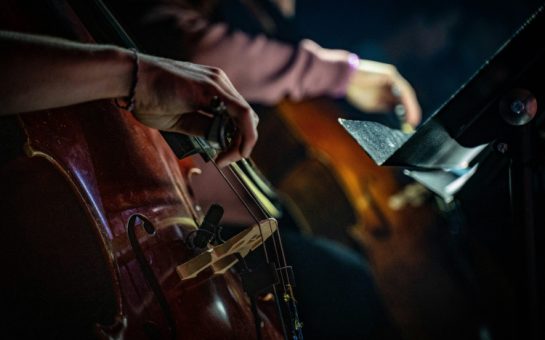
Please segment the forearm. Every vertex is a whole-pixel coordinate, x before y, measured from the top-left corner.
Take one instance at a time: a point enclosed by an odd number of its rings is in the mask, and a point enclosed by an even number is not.
[[[100,99],[127,96],[134,85],[134,107],[132,111],[136,119],[149,127],[169,131],[205,136],[209,129],[211,117],[202,111],[210,107],[211,102],[218,99],[224,104],[236,127],[236,132],[229,147],[218,155],[217,162],[221,166],[248,156],[257,140],[257,115],[237,91],[222,71],[215,68],[161,58],[138,53],[139,60],[137,82],[134,82],[134,59],[131,51],[111,46],[81,44],[53,38],[5,32],[0,31],[0,73],[4,78],[0,85],[0,114],[9,114],[58,107]]]
[[[348,80],[354,69],[350,64],[351,56],[348,52],[337,50],[325,50],[308,40],[301,42],[298,46],[294,46],[269,39],[264,36],[259,36],[251,38],[239,31],[225,36],[220,41],[200,46],[201,48],[196,52],[191,61],[219,67],[223,69],[244,97],[251,101],[267,104],[275,104],[286,97],[295,100],[321,96],[328,96],[339,97],[345,95]]]
[[[57,107],[106,98],[112,98],[126,96],[129,90],[131,79],[131,70],[133,66],[131,52],[112,46],[84,44],[53,38],[12,32],[0,31],[0,73],[3,79],[0,83],[0,114],[11,114]]]
[[[198,13],[181,6],[159,6],[142,12],[143,17],[127,17],[126,20],[133,23],[133,30],[146,32],[153,31],[155,34],[145,34],[140,38],[146,47],[160,53],[166,53],[170,57],[186,56],[193,62],[215,66],[223,69],[240,92],[248,100],[261,103],[274,104],[286,96],[296,100],[320,95],[341,96],[345,94],[349,76],[354,72],[354,66],[348,61],[356,57],[345,51],[323,49],[308,41],[301,42],[297,47],[268,38],[262,35],[252,36],[240,31],[231,31],[226,23],[210,23]],[[172,53],[180,50],[184,53]]]

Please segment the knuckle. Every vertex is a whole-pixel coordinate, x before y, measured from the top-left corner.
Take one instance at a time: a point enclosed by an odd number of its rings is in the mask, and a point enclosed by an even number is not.
[[[240,115],[241,118],[246,119],[251,118],[251,113],[252,115],[251,109],[245,106],[241,106]]]
[[[394,65],[388,65],[388,69],[390,73],[396,75],[394,74],[398,74],[398,71],[396,66]]]
[[[217,67],[212,66],[208,66],[208,70],[209,70],[211,74],[218,74],[220,71],[221,70]]]
[[[210,73],[209,78],[213,83],[217,83],[218,82],[220,78],[218,74],[216,73]]]
[[[216,73],[219,77],[223,78],[227,78],[226,74],[222,69],[218,68],[216,68]]]
[[[210,75],[210,77],[216,80],[218,80],[225,77],[225,75],[224,71],[219,68],[215,67],[209,67]]]

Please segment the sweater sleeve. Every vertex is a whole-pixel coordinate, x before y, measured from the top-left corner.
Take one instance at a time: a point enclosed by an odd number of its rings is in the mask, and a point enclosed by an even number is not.
[[[324,95],[336,97],[344,96],[350,76],[355,69],[359,60],[357,56],[346,51],[325,49],[310,40],[304,40],[295,46],[271,39],[263,35],[251,36],[240,31],[231,31],[226,23],[210,23],[196,12],[186,8],[170,5],[161,5],[146,14],[143,23],[153,24],[162,21],[175,22],[170,27],[180,31],[171,36],[184,36],[179,42],[191,45],[184,47],[191,62],[219,67],[224,70],[239,92],[249,101],[265,104],[274,104],[284,98],[296,100]]]

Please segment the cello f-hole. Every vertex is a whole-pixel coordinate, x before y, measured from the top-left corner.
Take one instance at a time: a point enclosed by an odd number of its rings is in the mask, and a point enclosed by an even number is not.
[[[152,223],[145,217],[139,214],[134,214],[129,219],[127,225],[127,234],[136,259],[143,274],[145,280],[152,291],[168,323],[169,334],[171,339],[176,339],[176,325],[169,305],[166,298],[163,293],[159,283],[144,255],[136,234],[135,228],[139,221],[146,232],[150,235],[155,235],[156,231]],[[149,330],[156,327],[145,327],[146,332],[149,336],[150,334]],[[151,325],[152,323],[146,321],[146,325]],[[158,338],[155,335],[151,339]],[[154,334],[155,332],[150,332]]]

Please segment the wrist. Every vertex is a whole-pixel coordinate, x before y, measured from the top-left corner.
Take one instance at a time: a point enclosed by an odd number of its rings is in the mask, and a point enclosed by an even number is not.
[[[326,49],[309,40],[304,40],[301,44],[302,50],[308,51],[312,59],[312,65],[314,72],[307,72],[315,75],[312,77],[307,77],[309,83],[312,83],[313,95],[328,95],[335,98],[345,97],[349,81],[357,71],[359,64],[359,57],[352,53],[344,50],[330,49]]]
[[[348,65],[348,69],[346,73],[346,77],[344,89],[344,93],[345,97],[349,93],[351,88],[354,87],[355,78],[356,78],[361,62],[360,58],[355,54],[351,53],[349,56],[347,61]]]
[[[132,60],[132,69],[130,75],[130,83],[129,90],[127,96],[120,98],[116,98],[115,101],[116,105],[120,108],[132,112],[134,111],[136,102],[135,99],[136,92],[136,88],[138,84],[139,76],[139,56],[138,51],[134,48],[130,49]]]
[[[158,87],[162,86],[161,82],[158,82],[157,79],[161,73],[154,57],[144,54],[138,54],[138,80],[134,89],[134,109],[138,109],[139,114],[149,112],[152,108],[157,106],[155,98],[154,92]]]
[[[101,67],[100,78],[105,81],[102,85],[103,93],[103,98],[120,98],[127,97],[129,94],[131,86],[133,80],[134,60],[133,52],[127,49],[120,48],[115,46],[107,46],[93,53],[95,58]]]
[[[358,72],[359,67],[360,63],[360,59],[357,55],[353,53],[349,53],[345,60],[343,65],[338,73],[339,81],[338,79],[337,85],[332,94],[333,96],[338,98],[347,96],[349,93],[351,88],[354,87],[354,80]]]

